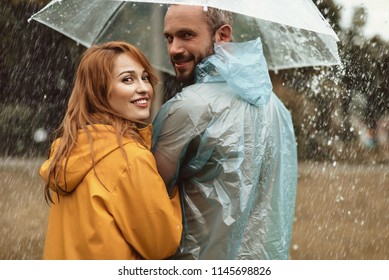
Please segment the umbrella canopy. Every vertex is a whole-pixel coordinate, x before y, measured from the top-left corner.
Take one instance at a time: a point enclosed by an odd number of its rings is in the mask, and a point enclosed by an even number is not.
[[[234,12],[233,34],[235,41],[239,42],[261,37],[263,43],[264,53],[270,70],[276,70],[312,66],[327,66],[340,64],[337,46],[338,38],[311,0],[260,0],[223,1],[217,0],[173,0],[169,1],[149,0],[108,1],[104,0],[54,0],[41,10],[30,18],[46,25],[60,32],[86,47],[99,43],[114,40],[121,40],[126,41],[140,48],[150,60],[154,67],[165,72],[174,73],[168,56],[163,36],[163,18],[167,8],[167,4],[172,3],[176,4],[199,5],[206,7],[216,7]]]

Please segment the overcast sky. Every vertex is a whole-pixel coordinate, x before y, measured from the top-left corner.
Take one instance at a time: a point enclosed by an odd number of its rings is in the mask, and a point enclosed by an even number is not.
[[[355,6],[362,6],[366,8],[368,13],[367,22],[366,26],[364,30],[365,35],[369,38],[377,34],[381,35],[381,37],[389,41],[389,0],[334,0],[335,3],[340,4],[344,7],[342,14],[342,18],[340,23],[342,27],[349,27],[350,25],[352,13]]]

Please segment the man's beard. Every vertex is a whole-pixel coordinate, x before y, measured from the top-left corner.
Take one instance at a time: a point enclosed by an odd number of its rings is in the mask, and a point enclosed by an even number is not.
[[[184,61],[189,62],[194,62],[193,64],[194,66],[192,70],[191,68],[191,72],[187,73],[184,70],[182,73],[176,69],[175,70],[177,80],[184,86],[187,86],[195,83],[195,68],[198,63],[199,63],[194,56],[185,56],[181,54],[172,57],[171,61],[175,69],[175,63]]]
[[[172,63],[181,61],[194,61],[194,66],[192,70],[191,68],[191,72],[186,75],[182,75],[176,70],[175,69],[177,79],[182,85],[184,87],[194,84],[196,80],[195,77],[196,68],[199,63],[207,57],[213,54],[214,53],[213,49],[213,45],[211,48],[209,48],[205,55],[200,55],[196,57],[192,55],[190,56],[185,56],[181,54],[172,57]]]

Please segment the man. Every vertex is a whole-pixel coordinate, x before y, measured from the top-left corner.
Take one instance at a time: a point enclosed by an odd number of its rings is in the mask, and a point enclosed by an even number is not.
[[[193,6],[172,5],[165,14],[164,33],[167,41],[168,51],[178,79],[184,86],[183,90],[163,105],[154,122],[153,150],[159,171],[169,189],[176,184],[180,186],[183,212],[183,234],[180,248],[173,258],[188,259],[288,259],[294,213],[297,178],[297,165],[296,144],[290,114],[274,94],[263,55],[260,40],[239,44],[232,42],[232,18],[230,13],[216,9]]]

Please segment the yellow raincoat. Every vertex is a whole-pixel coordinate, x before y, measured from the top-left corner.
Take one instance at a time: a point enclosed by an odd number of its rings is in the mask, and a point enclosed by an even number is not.
[[[118,145],[115,133],[112,126],[96,125],[97,130],[90,129],[93,139],[96,175],[91,164],[90,146],[88,138],[84,131],[79,132],[77,147],[71,153],[66,173],[66,185],[63,178],[59,178],[59,186],[71,194],[65,195],[59,195],[59,202],[56,193],[52,193],[55,204],[51,206],[44,252],[44,259],[164,259],[174,254],[179,245],[182,230],[181,212],[178,191],[169,199],[164,183],[157,171],[154,158],[149,150],[127,138],[123,138],[123,146],[128,158],[127,162]],[[149,145],[151,141],[151,125],[141,130],[141,135]],[[46,179],[50,158],[41,166],[40,173],[41,177]],[[57,141],[53,143],[52,149],[56,148]]]

